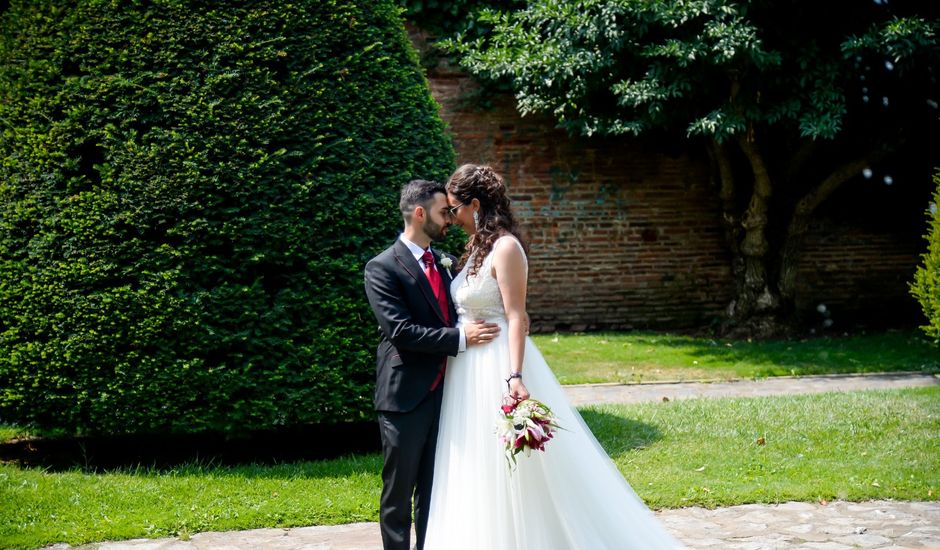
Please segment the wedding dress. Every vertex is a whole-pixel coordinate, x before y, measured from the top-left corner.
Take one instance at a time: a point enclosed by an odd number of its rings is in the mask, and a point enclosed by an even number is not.
[[[533,342],[526,338],[522,380],[532,397],[550,406],[563,428],[547,443],[545,452],[517,455],[517,465],[511,469],[495,431],[500,404],[508,389],[505,380],[510,372],[507,322],[497,281],[491,274],[493,253],[485,258],[477,276],[467,278],[467,266],[452,280],[451,291],[461,324],[478,319],[499,323],[502,329],[497,339],[485,345],[473,346],[447,362],[428,529],[425,542],[425,550],[607,550],[682,548],[681,544],[672,537],[636,495],[575,410]],[[521,250],[521,244],[511,235],[500,239],[511,239]]]

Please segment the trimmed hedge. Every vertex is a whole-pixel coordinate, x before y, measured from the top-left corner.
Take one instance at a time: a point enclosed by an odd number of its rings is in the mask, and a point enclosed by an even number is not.
[[[922,327],[926,334],[934,339],[934,342],[940,344],[940,172],[936,172],[933,179],[937,187],[933,195],[933,202],[931,208],[928,212],[929,222],[929,228],[925,238],[928,242],[928,250],[922,255],[923,265],[919,266],[915,274],[915,279],[911,287],[912,294],[920,302],[928,323]]]
[[[400,184],[414,177],[445,179],[455,156],[393,1],[319,0],[237,2],[49,0],[12,2],[0,24],[0,420],[73,433],[244,431],[269,427],[370,417],[374,366],[375,323],[363,296],[361,272],[366,261],[395,238],[402,223],[396,207]]]

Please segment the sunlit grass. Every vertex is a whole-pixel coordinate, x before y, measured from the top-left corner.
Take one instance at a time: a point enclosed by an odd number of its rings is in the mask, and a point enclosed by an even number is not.
[[[682,400],[673,402],[589,407],[582,409],[585,419],[638,494],[653,507],[711,506],[795,500],[937,499],[940,476],[940,387],[916,389],[758,398]],[[138,469],[93,473],[80,471],[54,472],[0,465],[0,548],[33,548],[56,542],[79,544],[104,540],[182,535],[203,531],[376,521],[380,488],[381,457],[374,454],[336,460],[269,466],[226,467],[201,464],[167,470]]]
[[[29,437],[33,434],[27,429],[22,427],[4,424],[0,424],[0,443],[23,438]]]
[[[328,461],[300,463],[272,466],[251,465],[235,467],[192,465],[169,470],[135,469],[97,473],[78,471],[54,472],[0,465],[0,548],[32,548],[55,542],[81,543],[142,537],[159,537],[183,535],[202,531],[344,523],[376,520],[380,486],[381,457],[375,454]]]
[[[702,380],[759,378],[767,376],[906,371],[940,372],[940,351],[921,334],[913,331],[895,331],[883,333],[836,338],[819,338],[803,340],[738,341],[655,333],[540,334],[531,336],[562,384],[612,382],[629,383],[670,380]]]
[[[937,500],[940,485],[940,386],[918,389],[753,398],[683,400],[678,402],[588,407],[582,411],[597,436],[637,492],[653,507],[678,507],[690,505],[721,506],[757,502],[888,499],[907,500]],[[624,434],[617,426],[623,419],[637,419],[649,434],[646,439],[630,438],[637,430]]]

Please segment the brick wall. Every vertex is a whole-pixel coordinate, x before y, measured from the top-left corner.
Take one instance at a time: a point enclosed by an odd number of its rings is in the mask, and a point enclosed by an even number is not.
[[[927,248],[923,239],[895,234],[867,231],[844,224],[838,225],[825,218],[815,223],[808,237],[799,268],[797,307],[804,317],[818,325],[825,318],[817,312],[817,306],[824,305],[833,324],[831,329],[836,331],[861,324],[880,328],[885,327],[923,324],[923,315],[918,304],[908,291],[921,253]]]
[[[519,117],[511,97],[497,98],[492,108],[482,108],[465,99],[476,84],[461,73],[440,65],[429,70],[429,84],[455,142],[459,162],[490,164],[504,176],[516,212],[531,240],[528,306],[535,331],[696,327],[721,316],[732,296],[730,261],[722,235],[717,191],[710,182],[707,160],[686,155],[670,156],[643,146],[641,139],[573,139],[543,116]],[[800,306],[812,318],[818,303],[826,303],[839,327],[889,303],[910,313],[913,300],[908,296],[906,283],[916,264],[916,245],[900,244],[892,236],[866,233],[857,229],[822,225],[807,240],[807,252],[800,270]]]

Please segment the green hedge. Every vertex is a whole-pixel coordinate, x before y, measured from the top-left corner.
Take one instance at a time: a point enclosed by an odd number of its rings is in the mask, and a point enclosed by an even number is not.
[[[933,202],[928,212],[929,220],[929,229],[925,237],[928,242],[928,251],[922,255],[923,265],[919,266],[915,275],[915,280],[911,287],[912,293],[920,303],[927,319],[927,324],[922,327],[928,335],[933,338],[936,343],[940,344],[940,170],[934,176],[934,183],[938,186],[933,196]]]
[[[445,178],[455,158],[393,0],[318,0],[241,2],[48,0],[12,2],[0,23],[0,420],[77,433],[238,431],[313,422],[332,422],[371,416],[375,322],[364,299],[361,274],[365,261],[392,241],[402,225],[396,202],[400,185],[413,177]]]

